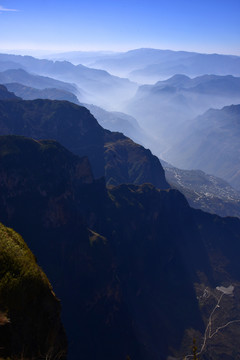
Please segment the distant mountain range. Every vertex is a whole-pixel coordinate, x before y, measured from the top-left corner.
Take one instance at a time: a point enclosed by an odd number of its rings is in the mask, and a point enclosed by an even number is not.
[[[38,89],[53,88],[61,89],[65,91],[68,91],[74,93],[74,94],[78,92],[78,91],[77,87],[73,84],[71,84],[56,80],[52,78],[37,75],[28,73],[28,72],[22,69],[11,69],[1,72],[0,73],[0,83],[4,84],[13,83],[19,83],[26,86]]]
[[[68,61],[74,64],[75,65],[82,64],[88,66],[92,64],[94,62],[98,60],[103,58],[115,56],[120,54],[120,53],[108,51],[69,51],[71,52],[54,53],[46,55],[45,54],[45,58],[55,61],[57,60],[60,61]]]
[[[204,75],[193,78],[183,75],[178,75],[178,74],[164,81],[160,81],[151,87],[152,86],[147,86],[153,94],[159,92],[166,90],[170,91],[172,87],[177,90],[183,90],[200,94],[212,95],[216,95],[226,97],[234,96],[233,97],[239,96],[240,88],[240,78],[229,75],[224,76],[212,75]],[[144,91],[144,87],[139,88],[139,92]]]
[[[240,57],[236,56],[213,54],[204,54],[192,53],[176,52],[176,54],[171,53],[170,57],[166,58],[158,63],[153,63],[148,65],[144,68],[131,72],[130,78],[143,81],[144,79],[149,81],[150,80],[155,81],[156,79],[160,79],[165,76],[171,76],[175,74],[181,73],[192,77],[199,76],[206,74],[229,75],[240,76],[239,63],[240,65]]]
[[[80,103],[76,95],[75,95],[69,91],[57,88],[50,88],[38,89],[21,84],[17,83],[6,83],[5,85],[8,90],[14,93],[21,98],[25,100],[43,99],[58,100],[64,100],[80,105]],[[1,78],[1,74],[0,72],[0,76]]]
[[[140,87],[134,98],[129,101],[124,110],[125,112],[129,113],[137,119],[141,127],[150,132],[152,136],[159,139],[159,147],[151,148],[154,152],[161,157],[161,153],[169,148],[183,136],[184,137],[186,131],[185,126],[188,126],[190,120],[206,111],[210,108],[221,108],[226,105],[237,104],[240,102],[240,79],[232,76],[226,76],[206,75],[191,79],[183,75],[176,75],[167,80],[158,82],[154,85],[144,85]]]
[[[144,83],[155,82],[164,78],[172,76],[179,73],[194,77],[207,74],[228,75],[240,76],[240,57],[230,55],[208,54],[204,54],[192,52],[164,50],[147,48],[142,48],[126,52],[102,56],[97,59],[93,56],[91,66],[109,71],[114,74],[117,74],[121,76],[126,76],[137,82]],[[88,65],[90,63],[88,58]]]
[[[170,162],[182,168],[189,169],[201,169],[206,172],[222,178],[227,181],[238,190],[240,189],[240,175],[239,171],[240,155],[239,141],[240,131],[240,105],[225,106],[220,110],[211,109],[202,115],[197,117],[189,123],[188,127],[185,128],[185,135],[178,143],[165,153],[165,158]]]
[[[8,61],[9,63],[9,70],[11,69],[12,63],[19,64],[19,67],[30,73],[54,78],[61,81],[73,83],[83,90],[85,98],[82,100],[88,103],[93,103],[100,106],[105,106],[109,108],[119,107],[122,102],[126,101],[129,97],[133,96],[137,89],[137,85],[127,79],[120,78],[112,75],[105,71],[96,69],[89,68],[80,64],[76,66],[69,62],[65,61],[58,61],[42,60],[29,56],[12,55],[4,54],[0,54],[0,65],[3,61],[5,68]],[[4,81],[0,77],[0,82],[3,83],[16,82],[33,87],[39,87],[32,84],[27,84],[17,79]],[[52,85],[49,87],[58,87]],[[47,87],[45,84],[44,88]]]

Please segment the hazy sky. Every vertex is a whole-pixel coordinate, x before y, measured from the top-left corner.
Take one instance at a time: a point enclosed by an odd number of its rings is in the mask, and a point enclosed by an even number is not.
[[[68,0],[64,1],[58,0],[0,0],[0,49],[41,49],[53,51],[60,50],[110,50],[119,51],[142,47],[152,47],[164,49],[183,50],[190,50],[202,52],[214,52],[234,54],[240,55],[240,0],[126,0]]]

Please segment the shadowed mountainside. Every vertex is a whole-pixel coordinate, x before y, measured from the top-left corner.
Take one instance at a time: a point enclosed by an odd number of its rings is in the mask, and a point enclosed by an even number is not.
[[[214,301],[203,304],[203,313],[195,295],[207,287],[213,291],[217,285],[238,287],[240,276],[239,258],[240,244],[240,220],[232,218],[223,218],[191,209],[183,196],[176,190],[158,190],[151,185],[122,185],[106,189],[104,182],[94,180],[86,158],[79,159],[54,141],[39,141],[13,136],[0,137],[0,172],[1,176],[0,201],[0,217],[5,224],[13,227],[23,235],[51,280],[63,306],[63,319],[69,339],[70,359],[80,358],[95,359],[113,358],[117,360],[125,359],[128,354],[131,358],[155,360],[164,359],[169,355],[184,358],[191,346],[193,335],[201,343],[208,315],[215,305]],[[224,332],[225,336],[221,341],[221,359],[225,359],[232,350],[239,351],[239,328],[236,324],[235,334]],[[226,295],[223,308],[230,318],[240,318],[239,307],[231,302]],[[210,345],[212,359],[219,359],[218,343],[208,340],[203,352],[206,356]],[[233,335],[235,340],[233,347],[229,347],[229,342]]]
[[[141,184],[147,182],[151,183],[160,188],[167,188],[170,186],[166,182],[163,169],[157,157],[153,156],[151,152],[142,147],[120,133],[113,133],[102,128],[86,108],[67,102],[44,100],[36,100],[32,101],[15,101],[10,103],[6,101],[0,101],[0,134],[3,135],[11,134],[28,136],[36,139],[55,139],[65,146],[74,153],[81,156],[88,156],[93,170],[94,176],[97,177],[105,176],[108,184],[132,183],[137,184]]]
[[[97,106],[88,104],[80,104],[78,99],[74,94],[64,90],[54,88],[38,89],[31,87],[26,86],[18,83],[10,83],[5,85],[8,90],[13,92],[24,100],[44,99],[57,100],[64,100],[72,102],[78,105],[81,105],[89,109],[90,111],[97,120],[102,127],[108,130],[113,131],[118,131],[129,137],[138,143],[142,144],[142,143],[146,142],[150,143],[150,139],[148,137],[138,124],[136,119],[126,114],[119,112],[110,112],[103,109]],[[147,137],[148,141],[144,141]]]

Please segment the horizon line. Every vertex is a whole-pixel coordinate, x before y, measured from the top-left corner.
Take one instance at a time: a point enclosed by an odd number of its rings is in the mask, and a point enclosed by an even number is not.
[[[18,55],[23,55],[21,53],[27,52],[26,53],[25,55],[29,55],[27,53],[40,53],[48,55],[52,54],[52,55],[56,54],[73,53],[79,53],[77,52],[86,53],[88,52],[93,53],[95,52],[100,53],[110,54],[125,53],[130,51],[145,50],[159,50],[164,51],[181,52],[194,53],[212,55],[218,55],[235,56],[240,57],[240,49],[238,53],[232,53],[220,51],[219,52],[215,51],[211,52],[212,51],[190,50],[166,48],[162,48],[149,46],[150,47],[144,46],[140,47],[130,47],[123,49],[119,50],[103,49],[95,48],[87,49],[79,48],[81,49],[71,48],[55,49],[41,48],[37,48],[39,49],[28,47],[30,48],[21,48],[17,49],[13,47],[9,48],[0,48],[0,52],[3,53],[11,52],[11,55],[14,55],[15,52],[17,56]]]

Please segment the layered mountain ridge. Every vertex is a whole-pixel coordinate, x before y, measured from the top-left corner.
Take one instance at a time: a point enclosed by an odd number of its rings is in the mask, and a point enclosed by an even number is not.
[[[102,127],[111,131],[116,131],[121,132],[135,141],[142,144],[143,142],[150,142],[150,141],[144,131],[140,127],[136,119],[129,115],[125,114],[121,112],[110,112],[103,109],[95,105],[90,104],[80,103],[77,97],[74,93],[64,90],[60,88],[54,88],[48,87],[44,89],[39,89],[31,87],[18,83],[13,82],[4,84],[9,91],[13,92],[24,100],[44,99],[57,100],[65,100],[76,104],[81,105],[89,109],[92,114],[97,120]],[[81,96],[78,91],[78,97],[82,98]],[[148,141],[143,140],[148,139]]]
[[[124,110],[136,118],[143,129],[150,132],[150,134],[158,140],[158,145],[157,142],[150,145],[155,154],[164,159],[165,152],[171,151],[171,147],[175,147],[176,154],[180,149],[176,149],[181,139],[184,142],[189,133],[188,129],[193,125],[193,119],[207,111],[211,108],[219,109],[233,104],[237,105],[240,101],[240,78],[231,76],[205,75],[197,77],[192,79],[184,75],[176,75],[166,80],[160,81],[153,85],[146,85],[140,86],[135,96],[129,101]],[[170,158],[164,160],[173,164]],[[178,167],[183,168],[181,164],[174,163]],[[207,172],[210,172],[203,168],[199,168]]]
[[[89,58],[87,64],[91,64],[91,66],[103,69],[122,76],[127,76],[135,81],[142,83],[156,82],[164,77],[168,77],[180,73],[190,76],[195,76],[207,74],[227,75],[231,74],[236,76],[240,76],[239,67],[240,60],[238,56],[214,54],[203,54],[194,52],[166,50],[149,48],[142,48],[120,53],[103,55],[97,59],[94,53],[91,62]],[[84,63],[84,59],[80,57],[79,61]],[[64,59],[64,53],[60,56]],[[67,58],[71,60],[71,56]]]
[[[76,154],[82,156],[88,156],[93,170],[94,176],[97,177],[105,176],[108,184],[131,183],[140,184],[145,182],[149,182],[160,188],[165,188],[169,187],[165,179],[164,172],[158,158],[152,155],[150,151],[145,149],[120,133],[112,133],[108,130],[104,130],[86,108],[67,102],[44,100],[36,100],[32,101],[15,101],[11,103],[0,101],[0,135],[8,134],[21,135],[38,139],[54,139],[58,141]]]
[[[10,62],[8,69],[4,72],[27,71],[35,75],[54,78],[54,80],[76,84],[80,88],[80,92],[84,97],[83,102],[93,102],[95,105],[111,107],[118,106],[119,102],[126,101],[126,99],[134,94],[137,88],[136,84],[125,78],[114,76],[107,72],[106,71],[87,67],[80,64],[76,66],[69,62],[65,61],[60,61],[42,60],[29,56],[25,56],[5,54],[0,54],[0,64]],[[20,70],[11,70],[12,62],[18,63]],[[8,83],[13,81],[3,80],[0,75],[0,82]],[[35,87],[34,85],[25,83],[23,84]],[[24,83],[16,79],[14,82]]]
[[[192,339],[196,338],[201,358],[205,360],[226,360],[238,358],[240,351],[238,340],[240,333],[240,269],[238,260],[240,248],[240,220],[233,218],[223,218],[190,208],[184,196],[176,190],[170,189],[158,158],[122,134],[104,130],[86,108],[64,101],[38,100],[30,101],[12,100],[9,93],[9,100],[0,100],[0,136],[0,150],[0,219],[6,225],[12,227],[22,234],[52,283],[63,308],[63,320],[69,342],[69,359],[83,358],[90,359],[126,359],[153,360],[180,359],[190,356]],[[202,77],[201,81],[180,75],[159,84],[151,92],[161,96],[177,95],[178,100],[185,106],[183,94],[178,93],[184,84],[184,94],[194,93],[197,98],[210,80],[213,91],[230,95],[227,89],[215,83],[216,78],[211,76]],[[73,67],[67,63],[53,63],[19,58],[43,73],[50,65],[57,74],[62,66],[71,72]],[[79,66],[74,69],[80,72],[85,67]],[[2,96],[6,99],[6,92],[4,87]]]
[[[14,93],[21,98],[25,100],[43,99],[60,100],[65,100],[80,105],[79,101],[76,95],[69,91],[63,90],[65,89],[47,87],[43,89],[39,89],[31,87],[18,83],[6,83],[5,85],[8,90]]]
[[[238,190],[240,189],[239,166],[239,150],[240,112],[240,105],[232,105],[219,109],[211,109],[192,120],[185,130],[185,136],[171,149],[165,153],[167,159],[180,167],[188,169],[201,169],[208,173],[213,174],[226,180],[234,187]]]
[[[49,77],[37,75],[35,74],[31,74],[26,71],[22,69],[9,69],[5,71],[0,73],[0,82],[4,84],[11,83],[19,83],[26,86],[32,87],[43,90],[43,89],[48,88],[54,88],[61,89],[67,91],[69,91],[75,94],[78,90],[79,91],[75,85],[65,82],[60,81]]]

